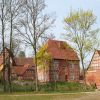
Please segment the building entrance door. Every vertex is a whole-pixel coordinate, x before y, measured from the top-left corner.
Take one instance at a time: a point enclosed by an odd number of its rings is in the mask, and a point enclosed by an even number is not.
[[[65,75],[65,81],[68,81],[68,77],[69,76]]]

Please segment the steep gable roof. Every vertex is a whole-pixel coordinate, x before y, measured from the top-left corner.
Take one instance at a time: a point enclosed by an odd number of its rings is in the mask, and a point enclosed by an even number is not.
[[[18,75],[23,75],[30,66],[30,64],[26,64],[22,67],[23,66],[14,66],[12,69],[12,73],[14,73]]]
[[[77,54],[76,53],[66,42],[62,41],[52,40],[48,40],[48,42],[46,44],[47,51],[52,57],[52,58],[56,59],[60,59],[73,60],[79,60]]]
[[[95,50],[92,57],[90,62],[87,68],[88,71],[90,68],[90,66],[96,52],[99,54],[100,57],[100,50]]]
[[[12,69],[12,73],[14,73],[18,75],[23,75],[29,67],[34,67],[35,66],[33,62],[33,58],[26,58],[20,57],[22,58],[14,58],[15,64]]]

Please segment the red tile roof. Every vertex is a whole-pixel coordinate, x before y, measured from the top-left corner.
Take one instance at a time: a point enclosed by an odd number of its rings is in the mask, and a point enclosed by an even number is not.
[[[23,66],[13,66],[12,71],[12,73],[19,75],[23,75],[25,72],[30,66],[31,65],[27,64]]]
[[[19,66],[27,64],[34,65],[33,60],[33,58],[25,58],[21,57],[19,58],[14,58],[15,64]]]
[[[31,66],[33,68],[32,66],[34,66],[33,59],[34,58],[21,58],[23,57],[19,58],[14,58],[13,54],[11,53],[13,63],[12,66],[12,73],[19,75],[23,75],[26,70]],[[3,60],[2,53],[1,51],[0,58],[0,66],[3,62]],[[7,56],[5,57],[7,57],[10,52],[8,48],[5,48],[5,51]]]
[[[14,58],[15,64],[15,66],[13,66],[12,73],[14,73],[18,75],[23,75],[26,70],[31,66],[34,66],[33,59],[34,58]]]
[[[47,51],[54,59],[60,59],[73,60],[79,60],[77,54],[76,53],[66,42],[62,41],[52,40],[48,40],[47,45],[46,43]]]

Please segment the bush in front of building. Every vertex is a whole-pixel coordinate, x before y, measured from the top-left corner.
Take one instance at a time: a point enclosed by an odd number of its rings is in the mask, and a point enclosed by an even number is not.
[[[44,84],[40,84],[39,87],[39,91],[48,92],[83,92],[92,91],[96,88],[93,86],[88,86],[80,83],[72,82],[58,82],[56,83],[52,82],[50,83]]]
[[[54,83],[56,82],[52,82],[50,83],[43,83],[39,84],[39,91],[37,92],[46,93],[60,92],[59,93],[63,92],[61,93],[66,92],[64,93],[69,92],[83,92],[94,91],[95,89],[95,87],[93,86],[87,86],[83,84],[72,82],[58,82]],[[12,92],[34,92],[35,90],[35,83],[31,84],[27,84],[27,81],[26,84],[21,85],[23,84],[13,83],[12,86]],[[3,91],[3,85],[0,85],[0,91]]]

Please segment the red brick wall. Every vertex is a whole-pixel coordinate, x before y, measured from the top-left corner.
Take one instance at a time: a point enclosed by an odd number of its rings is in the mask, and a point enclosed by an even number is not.
[[[23,79],[28,80],[35,80],[35,76],[33,72],[27,71],[22,75],[22,77]]]
[[[54,80],[63,82],[66,81],[73,81],[78,82],[79,80],[80,69],[79,66],[79,61],[73,61],[59,60],[56,59],[55,61],[59,63],[55,66],[57,66],[54,70],[54,68],[52,65],[47,71],[46,69],[46,73],[45,76],[44,75],[45,71],[43,70],[38,70],[38,74],[39,78],[45,79],[42,77],[47,77],[46,78],[46,81],[56,81]],[[71,79],[71,71],[73,75],[72,74],[73,79]],[[71,70],[71,66],[73,66],[73,67]]]
[[[80,70],[79,66],[79,62],[77,61],[70,61],[68,63],[70,64],[68,66],[69,70],[69,74],[68,81],[73,81],[78,82],[79,80]]]
[[[98,89],[99,88],[100,90],[100,68],[99,70],[89,71],[87,72],[86,77],[86,83],[89,85],[96,85]]]

